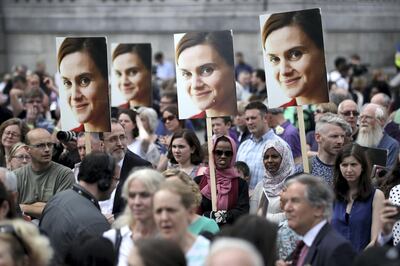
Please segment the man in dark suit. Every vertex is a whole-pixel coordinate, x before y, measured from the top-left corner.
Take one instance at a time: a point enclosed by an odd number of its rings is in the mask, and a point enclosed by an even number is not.
[[[331,188],[320,178],[306,174],[287,181],[287,190],[284,194],[285,203],[284,208],[288,221],[288,224],[295,232],[303,237],[294,252],[289,256],[288,261],[277,260],[276,266],[283,266],[290,265],[297,266],[301,265],[330,266],[338,266],[351,265],[355,255],[355,253],[350,243],[335,231],[327,222],[330,216],[334,197]]]
[[[103,138],[105,151],[110,154],[114,157],[121,168],[120,173],[120,180],[117,186],[115,194],[112,212],[116,218],[124,209],[126,203],[121,196],[122,188],[124,183],[132,169],[136,167],[152,167],[151,163],[143,159],[137,155],[127,149],[127,140],[125,131],[121,124],[119,124],[117,120],[113,119],[111,121],[111,133],[104,133],[104,140]]]

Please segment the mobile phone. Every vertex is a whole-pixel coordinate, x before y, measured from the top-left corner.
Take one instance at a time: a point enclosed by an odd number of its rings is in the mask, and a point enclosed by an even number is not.
[[[379,165],[373,165],[371,173],[371,178],[379,178],[377,179],[385,177],[388,172],[386,168],[386,167]]]

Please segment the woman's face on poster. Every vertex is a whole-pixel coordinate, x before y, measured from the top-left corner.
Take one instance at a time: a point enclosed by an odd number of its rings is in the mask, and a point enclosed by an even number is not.
[[[302,30],[299,26],[291,25],[276,30],[270,33],[266,39],[265,44],[265,48],[266,60],[268,64],[272,69],[275,80],[279,83],[280,87],[289,98],[293,98],[307,95],[318,89],[322,88],[327,85],[324,82],[325,69],[324,60],[324,54],[322,50],[318,48],[315,44]]]
[[[213,109],[214,106],[221,105],[225,99],[230,99],[229,95],[235,93],[234,88],[234,73],[232,67],[228,65],[225,61],[211,45],[205,44],[200,44],[185,49],[181,53],[178,59],[178,64],[181,75],[184,81],[184,87],[193,101],[200,110]]]
[[[121,92],[124,96],[127,101],[132,100],[140,100],[147,99],[150,92],[151,73],[145,66],[142,61],[140,57],[135,53],[126,53],[118,55],[113,62],[113,66],[118,82],[118,87]]]
[[[100,117],[104,116],[104,112],[107,108],[108,90],[108,81],[102,76],[100,71],[88,53],[79,51],[66,55],[62,60],[60,64],[60,72],[65,90],[66,90],[67,100],[79,123],[89,123],[92,121],[97,121]]]

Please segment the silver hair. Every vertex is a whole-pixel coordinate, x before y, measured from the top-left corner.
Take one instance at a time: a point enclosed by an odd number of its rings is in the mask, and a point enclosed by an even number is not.
[[[242,251],[250,257],[251,261],[251,266],[263,266],[264,264],[263,260],[260,254],[256,248],[250,243],[244,240],[228,237],[223,237],[218,239],[212,244],[205,266],[211,266],[210,262],[212,257],[217,255],[219,252],[229,250],[238,250]]]
[[[158,117],[157,113],[153,108],[147,107],[140,107],[138,111],[138,112],[140,115],[144,115],[148,120],[151,133],[154,133],[156,129],[158,122]]]
[[[15,192],[17,192],[17,179],[15,174],[7,169],[3,167],[0,167],[0,173],[1,175],[1,171],[4,176],[4,180],[1,180],[8,191]]]
[[[124,183],[122,190],[122,197],[126,200],[128,200],[129,194],[129,187],[131,183],[135,180],[139,180],[143,184],[145,188],[150,194],[154,194],[159,188],[163,181],[165,181],[165,177],[162,174],[155,170],[150,168],[134,168],[129,175],[127,179]],[[118,218],[112,225],[113,228],[120,228],[126,225],[130,225],[134,223],[135,219],[132,215],[129,206],[126,206],[123,213]]]
[[[289,180],[286,184],[287,187],[295,183],[299,183],[306,186],[305,197],[312,207],[321,207],[324,211],[323,215],[325,219],[329,219],[331,217],[333,205],[334,198],[334,194],[330,186],[320,177],[313,176],[309,174],[303,174]]]
[[[331,125],[335,125],[338,126],[344,130],[347,136],[350,136],[352,133],[352,129],[349,123],[348,123],[342,118],[339,115],[330,113],[324,113],[320,118],[318,122],[316,123],[315,130],[316,133],[322,133],[320,132],[327,128],[325,128],[327,124]]]
[[[378,121],[383,122],[385,122],[387,118],[387,114],[385,108],[384,108],[380,105],[373,103],[368,103],[363,106],[362,109],[363,110],[368,106],[374,106],[375,108],[375,117]]]

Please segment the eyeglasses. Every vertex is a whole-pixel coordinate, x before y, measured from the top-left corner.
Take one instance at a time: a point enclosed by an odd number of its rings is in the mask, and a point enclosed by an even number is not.
[[[27,246],[20,236],[17,234],[15,229],[14,226],[7,224],[5,225],[0,225],[0,234],[9,234],[13,236],[18,242],[21,246],[24,252],[24,254],[29,255]]]
[[[225,155],[227,157],[231,157],[233,154],[233,152],[231,151],[215,150],[214,153],[215,155],[220,156]]]
[[[166,123],[167,121],[171,121],[175,119],[177,117],[173,115],[168,115],[170,116],[164,117],[162,119],[163,123]]]
[[[52,149],[54,145],[55,144],[51,142],[48,142],[44,143],[34,144],[30,145],[31,147],[36,148],[42,150],[46,149],[44,148]]]
[[[12,156],[12,158],[14,158],[20,161],[27,160],[25,161],[30,161],[31,159],[32,158],[28,155],[15,155],[17,156]]]
[[[15,132],[9,131],[4,131],[4,135],[9,136],[11,136],[13,138],[17,138],[21,136],[20,134]]]
[[[348,117],[352,115],[352,116],[357,117],[355,116],[359,116],[359,112],[357,111],[344,111],[346,112],[341,112],[341,115],[346,116]]]

